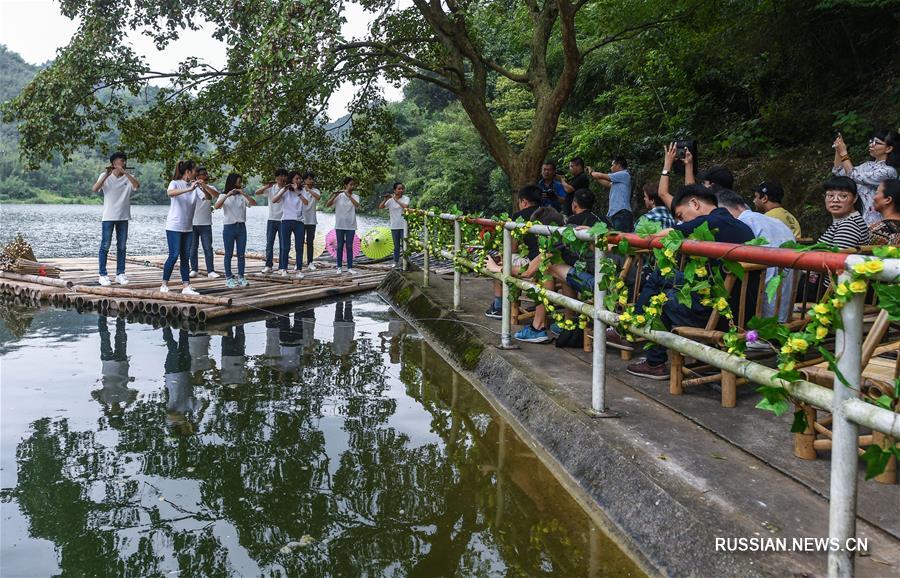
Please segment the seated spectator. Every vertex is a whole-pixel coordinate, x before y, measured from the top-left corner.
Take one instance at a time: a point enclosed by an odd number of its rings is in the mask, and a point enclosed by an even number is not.
[[[514,221],[520,218],[525,221],[530,221],[534,212],[538,209],[541,201],[541,189],[535,185],[527,185],[518,191],[517,196],[519,210],[510,217]],[[530,261],[539,255],[539,248],[537,240],[534,235],[525,235],[524,240],[527,250],[526,255],[521,255],[520,250],[515,241],[513,246],[512,265],[511,274],[516,275],[520,269],[525,270],[529,265]],[[502,284],[498,281],[494,281],[494,298],[491,306],[485,313],[486,317],[498,319],[502,318]]]
[[[874,209],[881,215],[882,220],[870,226],[870,235],[869,244],[874,245],[900,245],[900,179],[888,179],[881,182],[874,197]]]
[[[514,335],[515,339],[525,342],[540,343],[545,343],[553,340],[548,332],[546,310],[544,306],[540,304],[536,306],[533,321],[527,326]],[[561,226],[565,225],[565,218],[557,211],[551,207],[541,207],[533,213],[532,220],[536,220],[544,225]],[[518,269],[511,275],[524,278],[531,278],[537,273],[543,256],[539,254],[531,259],[527,268],[523,269]],[[489,271],[496,272],[502,271],[502,266],[489,256],[486,260],[485,266]],[[552,290],[553,283],[552,279],[543,283],[543,288]]]
[[[572,199],[572,214],[566,218],[566,224],[578,227],[591,227],[596,223],[602,221],[609,225],[608,219],[599,217],[592,210],[595,203],[595,197],[593,192],[586,188],[577,190],[571,195]]]
[[[785,223],[775,218],[752,211],[744,199],[734,191],[722,190],[717,194],[719,206],[728,210],[731,215],[750,227],[757,238],[763,238],[767,240],[766,246],[776,248],[787,242],[796,240],[794,235]],[[787,321],[790,315],[792,305],[793,269],[785,269],[779,290],[781,295],[778,316],[779,320],[783,322]],[[762,312],[765,317],[774,316],[777,298],[770,301],[766,296]],[[778,267],[771,267],[766,270],[765,281],[767,282],[778,273]]]
[[[569,169],[572,176],[571,182],[567,181],[565,177],[560,175],[559,180],[566,192],[566,196],[563,211],[565,215],[572,215],[572,210],[573,194],[580,189],[589,189],[590,182],[589,178],[585,172],[585,164],[582,157],[573,157],[569,163]]]
[[[681,188],[672,203],[675,219],[681,222],[672,227],[687,236],[705,222],[718,242],[742,244],[754,238],[753,231],[745,224],[736,219],[724,208],[719,208],[716,195],[704,186],[694,184]],[[684,306],[678,302],[676,294],[684,279],[679,271],[673,279],[667,278],[657,269],[647,279],[635,304],[636,314],[642,314],[652,297],[664,291],[668,298],[662,309],[662,321],[667,329],[677,326],[704,327],[712,310],[701,304],[701,297],[694,294],[691,306]],[[665,348],[655,344],[646,351],[646,357],[628,366],[627,371],[631,374],[656,380],[666,380],[669,375],[667,367],[667,352]],[[633,349],[612,327],[607,330],[607,345],[621,349]],[[663,230],[658,236],[666,235],[669,230]],[[718,266],[714,260],[709,265]],[[735,290],[733,295],[739,295],[739,291]],[[748,295],[752,295],[754,291],[748,290]]]
[[[566,202],[566,189],[560,181],[556,173],[556,166],[554,162],[550,161],[545,161],[542,166],[541,171],[541,176],[536,183],[541,192],[541,199],[540,206],[550,206],[554,208],[558,211],[561,211],[563,206]]]
[[[588,175],[610,190],[609,197],[609,205],[607,216],[612,224],[613,230],[624,232],[632,232],[634,228],[634,218],[631,205],[631,176],[627,169],[627,162],[623,157],[617,156],[612,159],[609,173],[604,173],[588,168]]]
[[[880,220],[881,216],[874,207],[874,195],[879,183],[886,179],[897,179],[900,168],[900,136],[888,130],[874,132],[870,139],[868,150],[872,160],[854,166],[851,160],[846,146],[841,135],[836,138],[833,144],[834,152],[834,165],[832,171],[834,175],[850,177],[856,183],[858,194],[862,201],[863,206],[860,212],[867,223],[872,224]]]
[[[862,202],[857,193],[857,185],[851,178],[844,176],[835,176],[828,179],[823,185],[826,210],[831,214],[833,222],[817,241],[843,249],[859,247],[868,243],[869,237],[869,229],[861,214],[863,208]]]
[[[757,211],[768,217],[774,218],[785,224],[791,231],[795,239],[799,239],[803,236],[799,221],[789,212],[782,205],[784,194],[783,188],[779,182],[775,181],[764,181],[755,188],[753,203]]]
[[[701,171],[697,179],[706,187],[715,191],[722,189],[733,190],[734,184],[734,179],[733,174],[727,167],[715,165],[705,171]],[[687,151],[687,155],[690,155],[690,151]],[[688,162],[686,157],[685,162]]]
[[[671,208],[673,197],[670,192],[670,183],[673,167],[676,162],[683,163],[685,168],[684,181],[686,186],[695,184],[698,179],[703,186],[716,192],[721,189],[733,190],[734,184],[733,172],[723,166],[713,166],[699,174],[695,181],[693,170],[694,165],[693,155],[690,149],[685,150],[683,159],[678,159],[678,148],[674,142],[664,148],[664,164],[658,189],[658,194],[664,205]]]
[[[643,188],[643,199],[645,207],[649,210],[641,216],[640,221],[644,219],[657,222],[661,225],[662,229],[672,228],[675,224],[675,220],[659,195],[659,182],[651,182],[645,184]]]

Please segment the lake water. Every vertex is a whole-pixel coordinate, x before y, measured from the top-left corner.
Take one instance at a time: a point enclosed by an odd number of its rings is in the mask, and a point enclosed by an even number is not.
[[[72,311],[27,308],[0,300],[0,518],[0,575],[5,577],[80,576],[638,576],[641,572],[591,520],[487,401],[376,295],[209,328],[205,334],[163,329]],[[66,228],[61,220],[49,228],[57,233]],[[96,226],[84,216],[83,228]]]
[[[67,257],[92,257],[97,255],[100,241],[102,207],[98,205],[6,205],[0,206],[0,243],[6,244],[20,231],[32,246],[38,258]],[[129,224],[128,253],[133,255],[164,254],[168,252],[165,234],[165,225],[168,206],[136,205],[131,208],[132,217]],[[267,206],[248,207],[247,215],[248,251],[264,252],[267,215]],[[359,215],[358,220],[359,233],[375,226],[386,226],[388,222],[385,215]],[[213,211],[213,248],[222,248],[222,211]],[[317,216],[319,223],[316,230],[326,233],[333,228],[334,214],[319,212]]]

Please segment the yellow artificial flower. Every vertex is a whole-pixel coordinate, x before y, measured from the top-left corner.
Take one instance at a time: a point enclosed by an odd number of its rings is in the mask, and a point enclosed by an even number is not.
[[[700,295],[704,295],[708,296],[710,293],[710,288],[706,287],[699,289],[698,292]]]
[[[626,323],[632,320],[632,317],[628,311],[624,311],[619,317],[619,320]]]
[[[617,300],[619,304],[624,305],[627,303],[627,295],[623,294],[619,296],[618,300]]]
[[[716,301],[715,308],[721,311],[728,307],[728,303],[726,299],[724,297],[721,297]]]
[[[636,323],[640,325],[642,325],[646,324],[646,319],[644,315],[637,315],[635,318]]]
[[[838,295],[843,296],[847,295],[849,291],[848,286],[846,283],[842,283],[837,286],[835,290]]]
[[[666,276],[670,274],[672,270],[671,267],[670,267],[666,266],[668,267],[663,267],[661,270],[661,274],[665,276]]]
[[[781,349],[781,353],[790,355],[789,354],[793,353],[793,348],[792,350],[791,346],[786,344]]]
[[[701,305],[707,307],[711,305],[711,299],[707,298],[705,298],[701,300]]]
[[[620,279],[621,280],[618,280],[615,286],[617,289],[621,289],[625,285],[624,281]]]
[[[831,318],[827,316],[820,316],[815,319],[819,322],[819,323],[826,326],[831,324]]]
[[[655,307],[649,306],[644,309],[646,313],[650,315],[654,315],[654,316],[658,314],[658,309]]]
[[[836,309],[840,309],[842,308],[844,304],[840,299],[834,298],[831,301],[831,305]]]
[[[705,267],[704,265],[704,267],[700,267],[695,270],[695,275],[698,277],[704,277],[707,275],[707,271]]]
[[[790,360],[780,366],[780,368],[784,371],[792,371],[794,370],[796,366],[796,362],[794,360]]]
[[[816,337],[819,341],[823,339],[828,335],[828,331],[827,327],[820,325],[816,330]]]
[[[668,249],[667,248],[664,252],[664,254],[667,258],[672,259],[674,258],[674,253],[672,250]]]
[[[865,261],[865,271],[870,274],[878,273],[884,270],[884,265],[882,261],[877,259],[874,259]]]
[[[814,312],[821,315],[827,314],[829,310],[827,306],[821,303],[817,304],[816,304],[814,308]]]
[[[867,283],[862,280],[857,280],[850,283],[850,290],[854,293],[860,294],[866,292],[867,288]]]
[[[860,262],[862,263],[858,263],[853,266],[853,271],[859,274],[865,274],[866,272],[866,263],[864,262]]]
[[[801,338],[791,338],[789,342],[790,347],[795,350],[800,352],[804,352],[808,347],[808,343],[805,339]]]

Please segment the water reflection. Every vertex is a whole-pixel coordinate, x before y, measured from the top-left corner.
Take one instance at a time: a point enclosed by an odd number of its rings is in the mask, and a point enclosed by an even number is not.
[[[104,413],[109,420],[110,425],[118,429],[123,426],[122,419],[126,406],[134,402],[138,394],[137,390],[129,387],[130,378],[129,371],[129,361],[127,353],[127,336],[125,320],[120,318],[115,320],[115,335],[113,340],[108,325],[108,319],[104,316],[98,316],[98,330],[100,342],[101,375],[100,379],[101,389],[93,390],[90,395],[103,406]]]
[[[116,402],[121,419],[111,437],[106,420],[76,427],[84,421],[38,413],[16,448],[17,483],[3,495],[22,510],[31,540],[44,539],[54,543],[58,568],[51,573],[82,575],[164,575],[179,571],[181,576],[275,575],[302,576],[410,575],[638,575],[632,564],[595,527],[535,457],[481,396],[397,318],[385,322],[386,307],[371,299],[353,311],[353,302],[345,301],[319,308],[320,340],[315,337],[317,315],[311,310],[228,328],[221,340],[221,371],[214,371],[208,336],[163,330],[164,352],[162,379],[142,374],[129,391],[126,341],[147,356],[159,349],[159,331],[117,323],[113,340],[105,319],[98,325],[104,392],[109,361],[111,393],[94,395],[107,411]],[[22,364],[41,355],[25,339]],[[4,575],[32,575],[31,567],[5,568]],[[2,545],[2,552],[34,546],[28,541]],[[355,337],[356,323],[373,331]],[[321,340],[333,318],[333,338]],[[380,306],[381,320],[367,313]]]

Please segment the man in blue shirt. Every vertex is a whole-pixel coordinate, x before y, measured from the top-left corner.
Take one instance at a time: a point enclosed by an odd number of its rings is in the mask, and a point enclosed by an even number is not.
[[[562,183],[558,180],[555,163],[551,161],[547,161],[543,163],[541,170],[541,176],[536,183],[541,189],[542,195],[541,206],[550,206],[561,212],[567,195],[566,191]]]
[[[680,222],[672,228],[680,231],[687,237],[703,224],[707,224],[717,242],[743,244],[755,238],[753,231],[745,224],[732,216],[725,208],[719,208],[716,195],[702,185],[683,186],[674,199],[672,205],[675,217]],[[683,283],[683,277],[678,271],[674,279],[667,278],[657,269],[646,280],[635,303],[635,312],[640,314],[653,296],[665,291],[668,301],[663,305],[662,321],[667,329],[678,326],[703,327],[709,318],[711,307],[702,306],[700,296],[694,295],[690,307],[678,303],[676,294]],[[658,344],[646,350],[646,357],[628,366],[627,371],[632,374],[657,380],[668,380],[667,350]],[[607,332],[607,342],[612,348],[627,349],[632,347],[611,327]],[[669,233],[668,229],[656,234],[661,237]],[[753,288],[748,288],[747,295],[755,295]],[[732,295],[739,295],[740,291],[736,288]],[[711,266],[716,266],[716,261],[710,261]],[[755,309],[751,304],[749,310]],[[738,310],[732,305],[733,311]]]
[[[617,156],[612,159],[609,173],[604,173],[588,168],[589,175],[596,180],[603,186],[610,189],[609,198],[609,208],[606,216],[611,220],[613,230],[624,232],[634,232],[634,218],[631,205],[631,177],[627,169],[627,162],[623,157]]]

